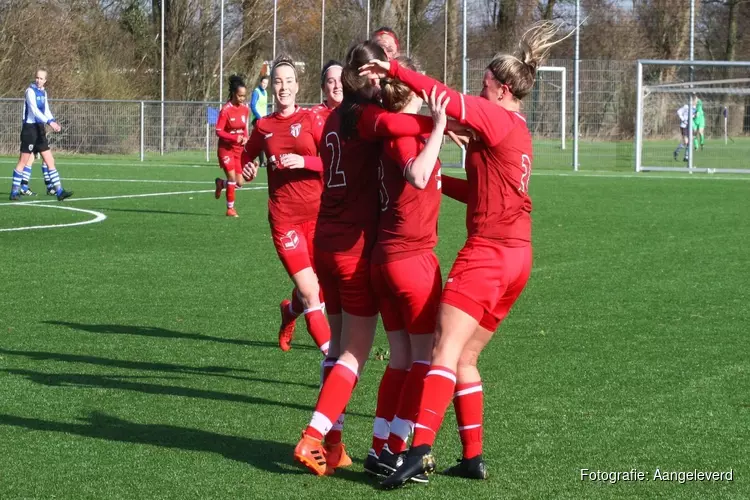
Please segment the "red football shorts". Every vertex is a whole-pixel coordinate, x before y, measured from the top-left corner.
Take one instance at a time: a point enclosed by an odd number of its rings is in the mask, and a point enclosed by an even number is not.
[[[282,263],[287,272],[290,277],[302,270],[309,267],[313,267],[313,242],[316,224],[316,219],[295,224],[271,224],[271,232],[275,248]]]
[[[532,263],[532,249],[530,245],[522,247],[506,247],[487,239],[479,237],[470,237],[459,253],[447,279],[441,302],[451,305],[465,312],[477,320],[482,327],[490,331],[496,330],[522,292],[530,275]]]
[[[316,271],[321,289],[326,301],[326,309],[329,314],[341,314],[342,310],[353,316],[367,317],[376,315],[378,311],[375,297],[371,288],[369,259],[358,256],[315,250],[315,257]]]
[[[220,167],[226,172],[233,171],[240,176],[242,173],[241,157],[242,149],[234,150],[236,149],[218,148],[218,156]]]
[[[385,330],[389,332],[403,330],[410,334],[430,334],[435,332],[442,289],[442,283],[439,262],[433,251],[402,259],[372,266],[372,285],[378,299],[378,303]]]

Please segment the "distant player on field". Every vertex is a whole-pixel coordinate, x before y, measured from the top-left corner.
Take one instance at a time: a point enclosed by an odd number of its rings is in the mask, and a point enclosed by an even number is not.
[[[267,90],[269,79],[269,75],[262,75],[259,79],[257,87],[253,90],[250,105],[250,109],[252,113],[252,125],[254,126],[256,122],[268,114],[268,109]],[[265,167],[265,157],[262,151],[260,154],[260,165]]]
[[[688,161],[688,155],[690,150],[689,143],[689,131],[688,127],[692,126],[691,107],[689,104],[685,104],[677,110],[677,115],[679,119],[681,136],[680,143],[673,153],[673,157],[675,161],[678,159],[679,152],[683,147],[685,150],[684,161]]]
[[[237,75],[232,75],[229,80],[229,99],[221,109],[216,126],[216,134],[219,138],[218,145],[218,158],[220,167],[224,170],[227,179],[215,178],[216,187],[215,194],[216,199],[220,198],[222,190],[226,188],[227,211],[226,215],[230,217],[239,217],[234,207],[236,186],[243,185],[241,156],[243,148],[248,140],[249,110],[246,104],[247,89],[241,77]]]
[[[696,102],[695,107],[695,115],[693,120],[694,138],[694,149],[698,150],[700,146],[700,150],[704,150],[705,137],[704,133],[705,129],[705,118],[702,101],[700,98],[695,97]]]
[[[280,348],[284,351],[290,350],[297,316],[303,315],[310,335],[323,354],[327,354],[331,335],[313,263],[313,241],[320,204],[323,164],[317,152],[324,123],[320,117],[296,104],[296,96],[299,90],[297,72],[292,59],[281,55],[274,61],[271,72],[273,90],[277,104],[277,111],[257,121],[242,156],[242,162],[248,179],[254,178],[258,169],[254,161],[264,150],[268,160],[268,214],[273,241],[278,255],[294,286],[291,300],[285,300],[280,303],[281,323],[278,339]]]
[[[26,89],[21,136],[20,157],[17,165],[13,172],[10,200],[20,200],[22,184],[25,184],[26,194],[31,194],[28,184],[31,174],[31,167],[35,153],[39,153],[48,169],[47,175],[49,176],[48,191],[54,189],[54,193],[60,202],[74,194],[63,189],[58,171],[47,140],[45,126],[49,125],[55,132],[59,132],[61,128],[55,119],[51,111],[45,86],[47,79],[47,70],[40,69],[36,72],[35,81]]]
[[[524,116],[520,113],[521,101],[532,89],[538,68],[556,42],[551,41],[558,29],[553,23],[538,23],[525,33],[514,55],[497,55],[485,70],[483,87],[479,97],[461,94],[429,77],[402,67],[393,60],[388,64],[375,60],[361,68],[363,74],[400,79],[418,94],[435,88],[450,98],[446,113],[475,130],[479,137],[468,145],[466,164],[468,199],[466,221],[468,237],[449,274],[442,296],[432,365],[426,376],[412,445],[402,465],[381,484],[386,489],[398,487],[415,477],[435,469],[431,449],[449,404],[453,399],[463,446],[463,456],[460,462],[445,473],[469,478],[486,479],[486,469],[482,456],[482,383],[476,364],[478,357],[523,290],[531,272],[531,202],[528,192],[533,157],[531,136]]]

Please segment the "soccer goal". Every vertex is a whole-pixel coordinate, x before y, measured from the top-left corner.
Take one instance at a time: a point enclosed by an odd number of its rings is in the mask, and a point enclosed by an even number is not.
[[[717,173],[750,173],[750,62],[639,60],[637,64],[637,109],[635,143],[635,172],[654,171],[671,171]]]

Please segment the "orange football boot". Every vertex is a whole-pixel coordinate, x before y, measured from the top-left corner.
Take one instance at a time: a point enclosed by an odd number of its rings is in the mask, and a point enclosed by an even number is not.
[[[290,350],[294,334],[296,322],[296,318],[288,311],[291,303],[287,298],[280,303],[281,323],[278,334],[279,348],[285,352]]]
[[[303,432],[302,437],[295,447],[294,454],[294,460],[304,466],[314,474],[318,476],[326,475],[328,470],[324,447],[322,441],[308,436]],[[328,472],[330,475],[332,472]]]

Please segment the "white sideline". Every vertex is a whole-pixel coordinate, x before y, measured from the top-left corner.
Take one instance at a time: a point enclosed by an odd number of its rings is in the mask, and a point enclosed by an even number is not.
[[[0,228],[0,232],[4,232],[28,230],[45,229],[79,226],[101,222],[107,218],[103,213],[95,211],[59,205],[33,205],[43,208],[54,208],[79,212],[90,214],[95,216],[94,218],[84,221],[62,224],[57,224],[33,226],[27,226],[11,228]],[[24,203],[6,203],[6,205],[20,206],[29,205]]]
[[[699,180],[721,180],[744,181],[750,181],[750,176],[742,177],[734,177],[721,174],[712,174],[698,173],[694,174],[654,175],[647,173],[585,173],[542,171],[533,171],[531,176],[570,177],[603,178],[616,179],[648,179]],[[465,176],[465,172],[463,169],[453,168],[448,169],[444,168],[442,172],[452,176]]]
[[[113,179],[91,178],[73,178],[65,177],[65,181],[97,182],[112,182],[135,183],[157,183],[180,184],[196,184],[213,185],[215,181],[196,181],[174,180],[162,180],[140,179]],[[254,181],[253,185],[258,186],[266,186],[266,183],[255,183]],[[6,180],[12,180],[12,177],[7,177]]]

